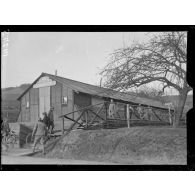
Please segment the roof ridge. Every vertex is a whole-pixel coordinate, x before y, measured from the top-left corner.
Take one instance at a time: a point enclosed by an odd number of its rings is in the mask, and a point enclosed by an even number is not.
[[[32,87],[34,83],[35,83],[43,76],[50,76],[59,80],[60,79],[64,80],[65,81],[74,82],[77,86],[79,83],[85,85],[90,86],[92,87],[100,90],[99,92],[95,94],[91,94],[91,95],[95,95],[99,96],[102,93],[104,93],[104,96],[107,97],[113,98],[115,99],[119,99],[123,101],[131,101],[136,98],[141,98],[139,99],[143,102],[140,104],[147,105],[148,105],[146,100],[150,101],[149,105],[153,107],[160,107],[165,109],[165,107],[161,101],[153,100],[150,98],[145,98],[132,94],[125,92],[120,92],[112,89],[96,86],[91,84],[85,83],[78,81],[66,78],[60,76],[54,75],[48,73],[42,72],[40,76],[22,93],[17,99],[18,100]],[[126,99],[128,95],[129,96],[128,98],[129,100],[125,100],[120,98],[123,97],[123,95],[126,95]],[[155,102],[160,105],[151,105],[151,100],[153,103]],[[93,90],[92,88],[88,90]],[[138,104],[138,102],[134,102],[137,104]],[[107,93],[110,92],[110,94]],[[119,97],[116,96],[120,95],[119,96]],[[89,93],[90,95],[90,92]]]
[[[47,73],[43,73],[43,74],[52,76],[57,77],[71,81],[84,84],[86,85],[90,85],[90,86],[99,88],[100,89],[108,90],[116,92],[123,93],[127,94],[128,93],[122,92],[121,92],[111,89],[103,87],[102,87],[95,85],[87,83],[86,83],[79,81],[67,78],[56,75],[51,74]]]
[[[141,97],[137,95],[133,94],[129,94],[128,92],[121,92],[116,90],[103,87],[101,87],[87,83],[86,83],[79,81],[67,78],[60,76],[47,73],[45,73],[43,72],[42,74],[48,75],[61,78],[62,79],[64,79],[75,82],[80,83],[87,85],[89,85],[93,87],[98,87],[96,88],[102,89],[108,91],[110,91],[121,94],[122,96],[122,94],[129,95],[133,97],[136,97],[147,100],[152,100],[152,101],[162,103],[161,101],[155,100],[154,100],[151,98]]]

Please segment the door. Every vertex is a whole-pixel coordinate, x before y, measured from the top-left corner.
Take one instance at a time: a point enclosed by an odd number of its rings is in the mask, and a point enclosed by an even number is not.
[[[43,117],[43,112],[47,112],[47,114],[50,108],[50,87],[42,87],[40,88],[39,89],[39,117]]]

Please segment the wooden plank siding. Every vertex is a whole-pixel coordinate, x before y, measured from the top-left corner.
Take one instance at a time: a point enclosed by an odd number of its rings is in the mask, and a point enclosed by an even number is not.
[[[62,98],[65,97],[67,97],[67,104],[62,104],[62,114],[66,114],[73,111],[73,100],[72,89],[68,88],[67,86],[63,85],[62,88]],[[72,116],[73,115],[69,116],[72,117]],[[67,120],[69,119],[64,119]]]
[[[50,95],[51,93],[51,99],[50,103],[51,101],[51,106],[55,107],[54,108],[54,121],[60,121],[58,120],[62,121],[59,118],[59,117],[62,113],[61,107],[62,101],[62,84],[58,82],[57,81],[55,86],[51,86],[50,91],[51,89]]]
[[[30,118],[31,116],[30,121],[33,122],[38,121],[39,115],[39,89],[37,88],[31,88],[30,91]]]
[[[28,108],[26,107],[27,103],[27,100],[28,102],[30,98],[29,97],[29,92],[28,92],[22,97],[21,104],[21,121],[24,122],[30,122],[30,105]]]

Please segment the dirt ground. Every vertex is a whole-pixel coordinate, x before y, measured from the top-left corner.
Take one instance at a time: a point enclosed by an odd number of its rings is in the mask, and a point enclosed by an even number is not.
[[[122,164],[141,165],[148,164],[152,165],[161,164],[163,165],[170,164],[184,165],[187,164],[187,149],[186,128],[180,128],[174,129],[170,127],[148,127],[133,127],[129,129],[125,128],[110,130],[86,130],[88,131],[78,130],[72,131],[69,135],[64,137],[54,145],[52,150],[48,151],[46,156],[42,156],[41,154],[36,155],[36,157],[49,158],[80,160],[102,162]]]
[[[18,156],[2,155],[1,158],[1,164],[4,165],[4,164],[7,165],[12,164],[17,165],[21,165],[25,164],[26,165],[31,164],[29,165],[36,164],[42,164],[59,165],[101,165],[114,164],[112,163],[108,163],[100,162],[90,161],[78,160],[60,159],[54,159],[42,158],[34,157],[22,156]]]

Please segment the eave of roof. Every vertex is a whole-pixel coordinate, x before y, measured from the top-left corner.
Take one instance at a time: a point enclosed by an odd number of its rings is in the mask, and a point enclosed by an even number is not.
[[[18,102],[23,96],[24,95],[28,92],[28,89],[29,91],[31,87],[43,76],[44,76],[45,73],[43,73],[34,81],[33,82],[21,95],[17,98]]]

